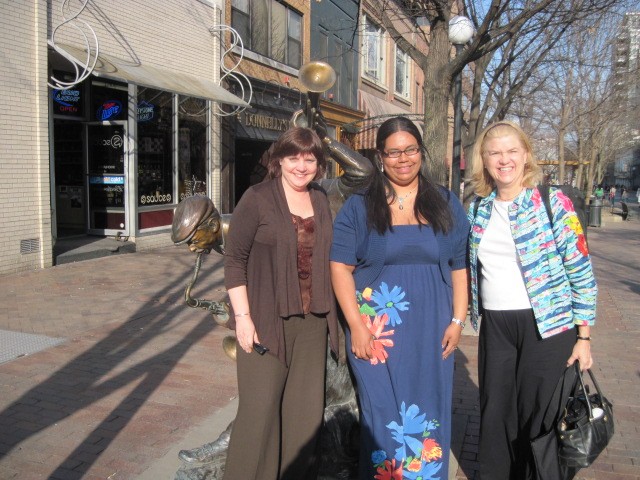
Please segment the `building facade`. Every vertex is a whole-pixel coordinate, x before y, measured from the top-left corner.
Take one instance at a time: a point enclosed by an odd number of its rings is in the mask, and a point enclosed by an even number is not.
[[[327,122],[330,136],[346,142],[343,126],[362,118],[363,114],[356,109],[358,54],[348,40],[357,20],[359,2],[350,0],[340,1],[275,1],[253,2],[246,0],[231,0],[226,10],[227,23],[239,33],[244,46],[242,53],[236,46],[227,60],[228,66],[242,58],[238,69],[252,86],[251,106],[239,115],[223,118],[222,186],[221,211],[230,212],[248,187],[263,180],[266,173],[266,159],[263,155],[282,132],[291,126],[290,122],[295,112],[303,108],[307,98],[307,89],[300,80],[300,67],[311,60],[328,62],[336,71],[337,79],[333,87],[320,95],[320,108]],[[338,32],[333,27],[338,24],[349,26],[349,31]],[[333,164],[328,170],[329,177],[340,173]]]
[[[411,119],[421,128],[423,124],[424,106],[423,86],[424,82],[423,72],[392,38],[383,25],[382,15],[386,15],[393,23],[395,28],[403,37],[423,51],[427,51],[428,47],[419,33],[421,27],[416,23],[416,19],[399,13],[403,10],[393,2],[374,0],[366,0],[361,3],[359,25],[356,31],[361,55],[361,61],[359,70],[358,109],[365,113],[365,119],[358,123],[358,132],[354,143],[359,150],[373,160],[375,149],[375,140],[378,126],[391,116],[404,115]]]
[[[621,126],[624,130],[627,138],[606,178],[607,183],[619,185],[634,189],[640,187],[640,12],[626,13],[621,23],[614,48],[614,91],[617,101],[624,113],[621,117]]]
[[[114,0],[25,2],[0,0],[5,65],[0,74],[5,93],[14,102],[0,117],[0,175],[1,229],[0,275],[53,266],[55,242],[64,237],[86,235],[121,238],[135,242],[137,251],[171,244],[170,227],[177,202],[190,195],[209,195],[222,213],[230,213],[248,186],[262,181],[266,173],[264,152],[290,124],[291,118],[306,103],[306,88],[299,78],[300,67],[312,59],[328,62],[336,72],[336,84],[320,95],[320,107],[333,137],[372,157],[377,126],[391,115],[409,115],[420,125],[422,118],[422,73],[382,28],[378,5],[354,0],[263,0],[163,0]],[[232,45],[233,36],[224,26],[229,25],[237,31],[243,45]],[[398,19],[406,32],[417,27],[408,19]],[[333,164],[327,176],[339,175],[339,168]]]
[[[217,84],[220,74],[220,36],[211,28],[221,23],[225,5],[219,0],[140,0],[133,2],[122,0],[19,2],[3,0],[0,5],[5,62],[0,79],[8,96],[14,99],[12,108],[3,114],[0,130],[3,148],[0,152],[0,197],[3,226],[0,237],[5,248],[0,252],[0,274],[53,266],[53,248],[57,239],[71,235],[111,236],[133,240],[138,250],[170,244],[170,228],[175,206],[185,196],[203,194],[220,201],[221,127],[219,112],[244,102]]]

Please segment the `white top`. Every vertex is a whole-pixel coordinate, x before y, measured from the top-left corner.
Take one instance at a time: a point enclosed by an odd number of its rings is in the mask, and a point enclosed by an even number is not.
[[[506,310],[527,309],[531,307],[516,253],[516,249],[509,224],[508,209],[513,201],[502,201],[494,200],[491,216],[478,248],[478,257],[480,264],[480,293],[483,308],[490,310]]]

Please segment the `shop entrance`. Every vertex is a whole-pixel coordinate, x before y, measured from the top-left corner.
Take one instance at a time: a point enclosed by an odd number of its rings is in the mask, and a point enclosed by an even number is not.
[[[88,200],[87,217],[88,233],[100,235],[119,235],[128,236],[127,183],[126,175],[128,159],[126,144],[126,121],[94,124],[86,124],[87,152],[87,182]]]
[[[268,149],[271,144],[270,142],[250,141],[244,139],[236,141],[235,162],[235,204],[237,204],[243,194],[249,187],[262,181],[267,173],[267,165],[261,165],[260,160],[264,152]]]
[[[84,235],[86,231],[86,205],[84,165],[84,143],[85,127],[81,121],[54,120],[54,129],[55,189],[56,219],[56,238],[62,238],[71,236]]]

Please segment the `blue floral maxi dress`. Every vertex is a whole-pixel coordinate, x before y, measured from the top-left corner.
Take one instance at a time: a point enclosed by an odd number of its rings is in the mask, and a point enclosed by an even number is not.
[[[390,480],[413,479],[420,480],[448,478],[452,385],[454,360],[452,355],[446,360],[442,359],[442,337],[452,318],[452,289],[443,282],[438,263],[440,247],[430,226],[401,225],[386,233],[386,248],[384,266],[381,273],[373,284],[356,293],[362,319],[376,337],[374,351],[375,358],[368,361],[356,359],[350,349],[351,339],[347,331],[347,354],[356,379],[361,412],[360,479]]]

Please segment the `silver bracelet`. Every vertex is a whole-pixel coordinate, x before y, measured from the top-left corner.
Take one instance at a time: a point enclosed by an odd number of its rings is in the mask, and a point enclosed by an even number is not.
[[[237,313],[233,316],[237,317],[248,316],[250,315],[250,312],[246,312],[248,313]]]
[[[451,322],[456,324],[460,326],[462,330],[465,326],[465,321],[458,319],[454,317],[454,318],[451,319]]]

